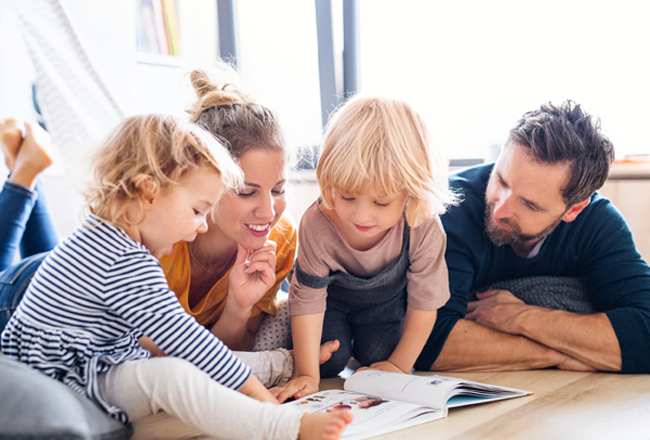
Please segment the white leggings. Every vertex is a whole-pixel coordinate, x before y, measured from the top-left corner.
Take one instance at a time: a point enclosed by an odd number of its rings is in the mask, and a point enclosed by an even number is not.
[[[106,402],[125,411],[131,420],[142,418],[162,410],[168,414],[177,417],[187,424],[211,436],[227,439],[260,439],[267,440],[297,439],[303,412],[292,408],[260,402],[221,385],[200,369],[185,360],[171,357],[161,357],[123,363],[113,367],[107,372],[99,375],[99,392]],[[268,386],[286,381],[286,374],[281,365],[286,365],[286,352],[243,353],[242,360],[252,363],[253,371],[265,378],[263,384]]]

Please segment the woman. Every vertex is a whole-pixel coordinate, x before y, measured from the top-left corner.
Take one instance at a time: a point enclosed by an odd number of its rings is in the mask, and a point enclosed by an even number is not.
[[[287,167],[289,157],[277,116],[269,109],[256,103],[237,85],[238,79],[230,67],[222,63],[212,70],[195,70],[190,73],[190,80],[197,93],[197,101],[188,108],[191,120],[223,141],[243,171],[245,186],[236,193],[224,195],[220,201],[207,233],[201,235],[192,243],[178,243],[173,255],[163,258],[161,262],[171,288],[187,312],[208,328],[231,349],[243,351],[253,349],[257,332],[264,317],[277,314],[276,295],[281,283],[292,268],[296,248],[297,234],[292,221],[283,215],[286,207],[285,190]],[[254,271],[266,282],[266,291],[252,290],[247,284],[246,269]],[[264,349],[278,348],[266,345]],[[243,263],[244,254],[249,256]]]
[[[212,70],[196,70],[189,74],[198,99],[188,110],[193,121],[222,140],[245,173],[245,186],[237,193],[223,196],[206,234],[202,234],[192,243],[179,242],[176,246],[173,254],[162,259],[161,263],[169,284],[185,310],[201,324],[207,327],[231,349],[243,351],[253,349],[256,335],[264,316],[277,314],[276,292],[293,265],[297,235],[292,221],[283,216],[286,204],[284,191],[288,161],[288,155],[277,117],[272,111],[256,103],[237,85],[239,81],[233,70],[222,62]],[[2,131],[12,147],[4,147],[6,161],[17,161],[12,151],[22,154],[21,138],[16,128],[9,125]],[[45,151],[47,134],[35,127],[30,141],[31,124],[24,146],[28,141]],[[21,298],[4,295],[3,315],[6,319]],[[251,289],[247,281],[250,273],[254,273],[264,281],[265,290]],[[49,240],[37,252],[49,251],[57,243],[54,229],[50,227]],[[142,338],[141,343],[154,354],[161,354],[149,340]],[[32,270],[24,271],[22,281],[37,269],[39,259]],[[268,344],[259,348],[272,349],[278,346]],[[7,251],[10,262],[14,251]],[[34,183],[39,171],[33,176]]]

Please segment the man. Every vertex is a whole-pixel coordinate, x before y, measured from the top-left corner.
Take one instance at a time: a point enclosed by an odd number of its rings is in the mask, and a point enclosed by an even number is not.
[[[613,145],[601,131],[599,121],[588,115],[575,103],[568,101],[560,105],[544,104],[540,109],[526,113],[511,132],[507,142],[496,163],[470,169],[453,176],[450,181],[464,201],[441,217],[448,236],[446,255],[449,272],[451,299],[439,312],[436,324],[416,366],[418,370],[505,370],[555,367],[568,370],[592,370],[650,373],[650,269],[637,252],[630,231],[621,215],[609,201],[596,193],[606,180],[614,154]],[[524,301],[511,293],[519,280],[524,283],[518,294]],[[564,303],[573,297],[573,306]]]

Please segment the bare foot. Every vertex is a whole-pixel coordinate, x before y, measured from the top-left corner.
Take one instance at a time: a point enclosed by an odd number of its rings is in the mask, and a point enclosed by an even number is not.
[[[0,147],[4,156],[6,166],[11,171],[13,170],[20,145],[22,141],[22,134],[21,130],[22,122],[15,119],[0,119]]]
[[[319,359],[319,365],[323,364],[329,360],[334,352],[338,350],[340,346],[338,339],[333,341],[329,341],[325,343],[320,346]]]
[[[329,341],[324,343],[320,346],[319,357],[319,365],[321,365],[328,361],[331,357],[333,352],[337,351],[340,347],[340,343],[337,339],[333,341]],[[293,373],[289,380],[293,380],[293,379],[297,378],[297,371],[294,367]],[[295,355],[292,349],[290,352],[293,357]]]
[[[334,440],[339,439],[346,426],[353,421],[353,414],[348,410],[340,410],[327,413],[307,413],[302,417],[298,440]]]
[[[53,162],[51,148],[51,139],[48,133],[37,124],[29,122],[25,124],[27,134],[18,151],[13,169],[9,181],[16,184],[33,189],[36,183],[36,179],[40,173],[50,166]]]

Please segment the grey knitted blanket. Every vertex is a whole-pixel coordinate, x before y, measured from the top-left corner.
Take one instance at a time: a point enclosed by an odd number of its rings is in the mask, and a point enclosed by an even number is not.
[[[586,282],[583,278],[567,277],[528,277],[501,281],[480,289],[477,292],[493,289],[507,290],[527,304],[552,309],[558,309],[580,314],[591,314],[597,312],[592,303]],[[470,301],[476,300],[476,292],[470,294]]]

